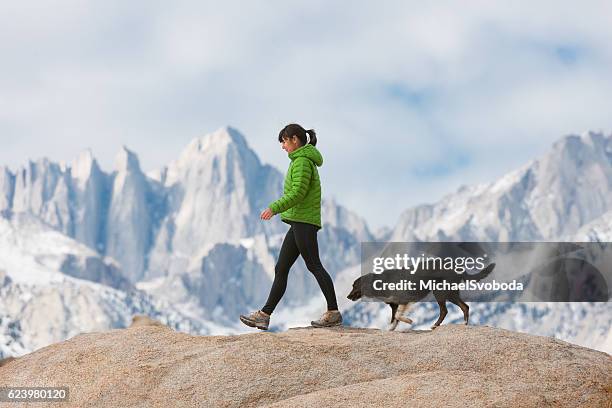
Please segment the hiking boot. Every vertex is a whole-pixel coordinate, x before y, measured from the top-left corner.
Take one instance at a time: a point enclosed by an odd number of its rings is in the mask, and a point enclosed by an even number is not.
[[[326,311],[319,320],[311,321],[312,327],[329,327],[338,326],[342,325],[342,314],[337,310],[332,311]]]
[[[266,314],[260,310],[258,310],[246,315],[240,315],[240,320],[246,325],[251,327],[255,327],[262,330],[268,330],[270,316]]]

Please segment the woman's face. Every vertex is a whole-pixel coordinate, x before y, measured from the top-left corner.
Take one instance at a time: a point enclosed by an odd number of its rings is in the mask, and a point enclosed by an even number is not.
[[[301,143],[299,139],[295,135],[290,138],[283,138],[281,144],[282,149],[286,151],[288,154],[294,151],[300,147],[301,147]]]

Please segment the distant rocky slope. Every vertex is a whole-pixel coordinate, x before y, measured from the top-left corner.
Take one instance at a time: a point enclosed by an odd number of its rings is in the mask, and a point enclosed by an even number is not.
[[[569,135],[558,140],[546,154],[489,183],[462,187],[455,192],[447,195],[436,203],[422,205],[408,209],[401,216],[391,236],[391,241],[413,240],[502,241],[538,241],[566,239],[571,240],[581,227],[598,219],[612,209],[612,136],[597,132],[587,132],[581,135]],[[610,222],[602,218],[601,222]]]
[[[241,407],[270,405],[281,407],[341,406],[420,407],[459,406],[511,406],[530,407],[557,406],[604,407],[612,398],[612,356],[546,337],[540,337],[488,327],[449,325],[430,331],[385,332],[373,329],[342,328],[328,329],[299,328],[280,333],[263,332],[228,336],[191,336],[156,324],[78,335],[68,340],[45,347],[0,366],[0,386],[69,386],[70,401],[62,406],[71,407],[143,406],[154,407],[183,407],[202,406]]]

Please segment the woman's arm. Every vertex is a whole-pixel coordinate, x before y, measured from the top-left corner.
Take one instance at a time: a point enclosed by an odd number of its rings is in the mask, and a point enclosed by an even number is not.
[[[291,172],[292,183],[289,191],[280,198],[269,205],[269,207],[275,215],[287,210],[303,200],[307,193],[312,177],[312,165],[307,157],[299,157],[294,160]]]

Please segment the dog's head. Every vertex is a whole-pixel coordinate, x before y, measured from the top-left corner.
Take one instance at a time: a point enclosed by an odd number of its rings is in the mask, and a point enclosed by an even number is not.
[[[355,301],[361,298],[362,296],[361,283],[362,277],[359,277],[354,281],[351,292],[348,294],[347,298],[353,301]]]

